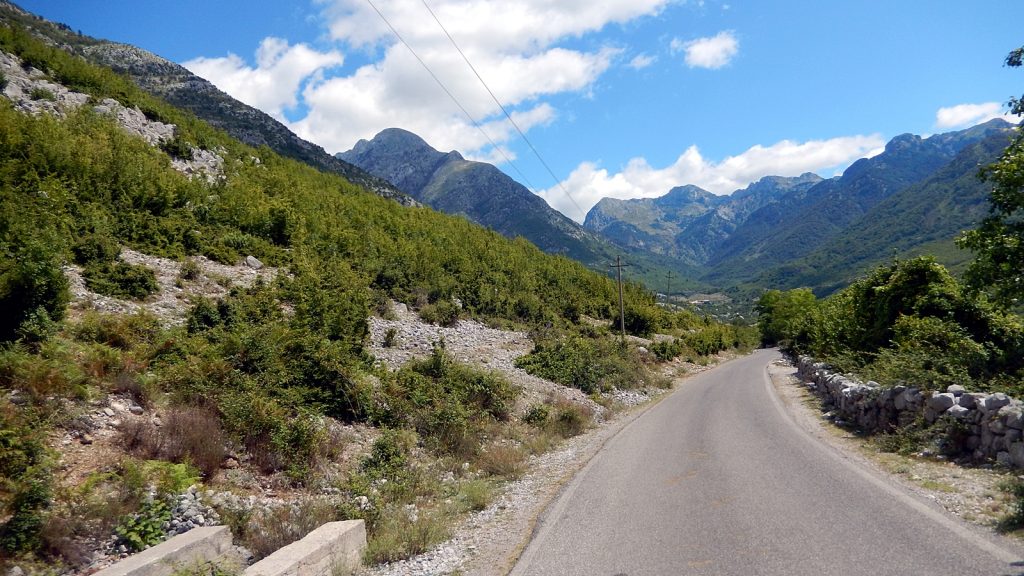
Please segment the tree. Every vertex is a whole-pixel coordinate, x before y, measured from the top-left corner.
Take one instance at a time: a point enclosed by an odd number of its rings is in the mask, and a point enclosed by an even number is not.
[[[783,343],[793,344],[795,340],[801,340],[807,327],[809,316],[817,304],[815,296],[809,289],[801,288],[784,292],[777,290],[770,290],[763,294],[756,305],[755,310],[758,314],[758,326],[761,332],[762,344],[767,345],[773,345]]]
[[[990,197],[990,212],[977,229],[965,232],[958,240],[959,247],[973,250],[976,256],[965,275],[971,289],[989,291],[995,300],[1005,305],[1017,304],[1024,295],[1024,205],[1024,134],[1019,132],[997,161],[981,170],[979,176],[993,185]],[[1021,67],[1024,62],[1024,46],[1010,52],[1004,64],[1011,67]],[[1024,117],[1024,95],[1020,98],[1011,97],[1007,104],[1012,114]]]

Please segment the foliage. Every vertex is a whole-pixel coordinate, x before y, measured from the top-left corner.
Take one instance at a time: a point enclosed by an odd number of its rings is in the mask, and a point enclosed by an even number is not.
[[[972,288],[989,292],[999,302],[1005,304],[1016,304],[1024,294],[1024,285],[1021,281],[1021,271],[1024,267],[1024,224],[1020,217],[1024,210],[1024,134],[1018,133],[1011,144],[1005,149],[997,161],[983,168],[978,175],[993,185],[989,198],[991,212],[976,229],[964,233],[958,241],[960,247],[972,250],[976,257],[968,269],[967,278]],[[1021,67],[1021,49],[1011,51],[1005,60],[1006,66]],[[1024,115],[1024,101],[1012,97],[1008,104],[1012,113],[1020,116]]]
[[[995,309],[983,299],[964,290],[957,280],[931,258],[921,257],[880,267],[842,291],[821,302],[814,302],[808,293],[791,292],[766,295],[758,306],[771,335],[790,343],[794,351],[811,354],[834,365],[840,370],[860,373],[863,377],[890,384],[902,382],[931,389],[942,389],[951,384],[982,386],[1017,373],[1024,367],[1024,328],[1017,317]],[[791,305],[794,301],[806,302],[794,311]],[[780,322],[779,318],[789,318],[791,322]]]
[[[56,97],[54,93],[50,90],[42,87],[34,87],[29,94],[30,99],[34,100],[55,101]]]
[[[444,326],[452,326],[457,323],[459,316],[459,309],[452,301],[443,299],[436,302],[428,304],[422,307],[419,312],[420,318],[426,322],[433,324]]]
[[[115,528],[115,532],[122,542],[132,550],[137,552],[161,542],[167,537],[163,527],[171,518],[171,508],[163,498],[154,498],[143,503],[141,509],[135,514],[125,517],[119,525]]]
[[[83,276],[89,289],[97,293],[114,297],[141,300],[156,292],[159,288],[154,272],[149,267],[121,262],[92,264],[85,267],[83,271]]]
[[[762,345],[776,345],[784,342],[787,338],[802,339],[801,335],[810,319],[810,315],[817,304],[814,294],[809,289],[795,289],[784,292],[777,290],[770,290],[763,294],[755,307],[758,317],[758,327],[761,333]]]
[[[507,420],[518,392],[501,374],[485,372],[454,362],[441,345],[436,345],[430,357],[414,362],[394,373],[382,375],[381,390],[386,396],[375,402],[372,419],[385,426],[405,427],[416,431],[430,448],[441,454],[452,454],[464,457],[474,454],[479,447],[479,431],[489,423]]]
[[[654,381],[655,376],[642,360],[636,348],[599,334],[589,333],[585,331],[539,332],[534,335],[535,348],[531,353],[516,360],[516,365],[533,375],[579,389],[589,394],[616,389],[628,389],[642,387]]]

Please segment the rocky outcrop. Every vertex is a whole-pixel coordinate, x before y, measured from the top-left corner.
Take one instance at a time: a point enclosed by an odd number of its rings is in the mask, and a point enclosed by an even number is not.
[[[31,115],[48,114],[61,118],[93,101],[90,95],[74,91],[50,80],[44,72],[31,67],[26,68],[17,56],[0,52],[0,70],[5,82],[0,88],[0,94],[10,100],[16,109]],[[91,107],[94,113],[112,118],[127,133],[141,138],[152,146],[160,146],[174,139],[176,132],[176,125],[149,119],[138,107],[128,108],[113,98],[106,98]],[[190,158],[172,158],[172,166],[178,171],[190,177],[201,177],[212,183],[223,178],[223,160],[218,150],[208,150],[192,147]]]
[[[1003,393],[986,393],[966,392],[962,386],[954,385],[943,391],[928,391],[919,387],[905,386],[884,387],[875,382],[861,382],[833,371],[827,364],[819,362],[808,356],[802,356],[797,359],[798,374],[817,395],[832,409],[837,420],[852,424],[869,433],[890,431],[922,419],[930,425],[946,418],[949,432],[944,443],[948,455],[968,457],[976,461],[994,460],[1005,465],[1024,469],[1024,403]]]

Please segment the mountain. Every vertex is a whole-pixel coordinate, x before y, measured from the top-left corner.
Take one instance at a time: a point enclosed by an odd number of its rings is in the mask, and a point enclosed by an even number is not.
[[[236,139],[253,147],[266,146],[283,156],[297,160],[324,171],[341,175],[354,184],[406,205],[414,204],[410,199],[391,184],[329,154],[322,148],[297,136],[281,123],[268,115],[231,97],[206,80],[193,74],[184,67],[137,47],[93,38],[73,32],[66,26],[52,23],[29,13],[5,0],[0,0],[0,22],[13,24],[28,31],[44,42],[127,76],[144,90],[181,109],[187,110],[210,125],[223,130]]]
[[[371,140],[360,140],[351,150],[337,154],[339,158],[393,183],[400,190],[420,202],[445,213],[460,215],[509,237],[522,236],[546,252],[566,255],[589,265],[604,268],[625,250],[590,232],[552,208],[541,198],[490,164],[466,160],[456,151],[444,153],[433,148],[417,135],[402,129],[392,128],[381,131]],[[656,262],[656,258],[630,256],[638,272],[663,276],[669,270],[678,270],[676,263]],[[689,268],[686,273],[691,278],[697,273]]]
[[[692,185],[676,187],[667,194],[658,198],[623,200],[604,198],[588,212],[584,225],[589,230],[599,233],[621,245],[670,256],[695,265],[704,264],[721,244],[754,212],[789,193],[804,191],[822,180],[818,175],[808,173],[796,178],[768,176],[728,196],[718,196]]]
[[[961,150],[953,160],[920,183],[907,187],[880,202],[834,237],[803,258],[788,263],[766,272],[757,279],[758,284],[787,288],[802,286],[813,287],[819,294],[827,294],[853,281],[867,269],[885,263],[895,256],[903,258],[930,253],[955,270],[969,260],[970,255],[956,248],[952,240],[962,231],[976,226],[989,212],[988,196],[991,186],[977,177],[978,169],[995,161],[1010,141],[1012,131],[999,129]]]
[[[1010,124],[997,119],[968,129],[924,138],[909,134],[900,135],[892,139],[880,155],[856,161],[840,177],[822,181],[804,192],[783,196],[777,204],[769,204],[755,212],[724,242],[706,263],[710,271],[702,278],[715,285],[751,281],[769,270],[808,256],[834,239],[841,237],[850,226],[866,217],[876,206],[911,186],[924,182],[948,165],[964,150],[991,136],[1009,133]],[[908,236],[919,224],[897,214],[894,230],[904,230]],[[956,164],[957,168],[973,177],[979,167]]]

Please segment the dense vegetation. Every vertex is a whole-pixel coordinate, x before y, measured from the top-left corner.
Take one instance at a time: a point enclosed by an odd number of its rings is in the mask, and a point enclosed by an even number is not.
[[[366,517],[374,540],[372,558],[382,561],[414,553],[444,537],[444,517],[482,506],[492,478],[514,477],[530,452],[542,450],[552,439],[578,433],[589,419],[580,407],[555,403],[533,406],[521,422],[510,413],[518,391],[500,376],[456,365],[439,346],[431,358],[393,373],[374,367],[365,350],[369,314],[387,314],[390,299],[404,302],[434,321],[449,323],[468,316],[496,324],[552,330],[565,340],[585,329],[590,341],[605,346],[606,333],[580,328],[583,318],[611,319],[618,308],[615,283],[566,258],[545,255],[525,240],[510,240],[459,218],[402,206],[267,150],[250,148],[146,94],[121,77],[41,43],[16,28],[0,27],[0,47],[72,89],[140,108],[148,117],[177,125],[174,141],[153,148],[86,106],[62,118],[24,115],[0,99],[0,308],[0,519],[0,554],[74,563],[84,561],[81,539],[117,532],[132,548],[150,543],[167,511],[165,498],[216,472],[232,444],[265,473],[280,472],[295,485],[333,481],[335,489],[366,498],[366,508],[337,507],[291,519],[238,516],[227,520],[254,548],[270,550],[266,527],[293,527],[314,518]],[[183,326],[169,327],[150,315],[68,314],[68,281],[61,267],[75,262],[92,290],[125,298],[143,299],[154,290],[152,271],[118,261],[121,246],[183,261],[183,278],[196,271],[188,258],[199,254],[232,265],[249,254],[284,271],[274,281],[236,290],[220,301],[195,301]],[[139,424],[121,428],[121,445],[132,455],[72,487],[55,482],[55,455],[46,447],[50,430],[90,433],[84,401],[104,398],[109,393],[124,394],[143,407],[160,406],[163,426]],[[747,332],[659,310],[652,294],[632,282],[625,287],[628,330],[639,335],[674,328],[697,355],[707,355],[749,340]],[[328,479],[315,472],[343,443],[325,422],[326,415],[342,422],[371,424],[384,430],[366,461],[350,477]],[[223,177],[189,179],[172,168],[169,154],[186,158],[195,147],[215,151],[225,160]],[[617,364],[602,385],[634,386],[645,375],[622,372],[638,363],[636,347],[616,346]],[[449,485],[436,480],[442,470],[462,474],[464,461],[481,473]],[[432,503],[411,523],[404,510],[427,501]],[[682,344],[658,354],[668,358],[685,351]],[[423,457],[429,465],[405,465]]]
[[[807,353],[833,364],[839,369],[890,385],[900,383],[921,387],[928,390],[944,390],[948,385],[958,384],[973,388],[993,388],[1020,393],[1024,366],[1024,325],[1015,314],[1000,310],[968,291],[943,267],[930,258],[922,257],[881,267],[827,300],[818,301],[807,289],[767,292],[757,304],[765,343],[780,343],[796,352]]]

